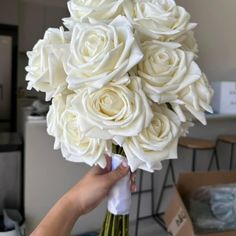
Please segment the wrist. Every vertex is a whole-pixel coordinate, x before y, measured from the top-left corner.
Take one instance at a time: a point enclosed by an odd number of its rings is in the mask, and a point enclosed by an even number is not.
[[[82,215],[82,211],[79,203],[78,196],[77,196],[72,192],[74,191],[70,191],[63,197],[67,203],[68,207],[71,209],[71,213],[73,217],[77,219]]]

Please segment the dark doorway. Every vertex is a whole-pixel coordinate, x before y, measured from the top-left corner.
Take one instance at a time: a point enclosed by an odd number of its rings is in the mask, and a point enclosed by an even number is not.
[[[17,101],[16,103],[17,95],[17,70],[18,46],[17,48],[18,40],[18,26],[6,25],[0,24],[0,130],[5,131],[16,131],[16,122],[17,118],[16,107]]]

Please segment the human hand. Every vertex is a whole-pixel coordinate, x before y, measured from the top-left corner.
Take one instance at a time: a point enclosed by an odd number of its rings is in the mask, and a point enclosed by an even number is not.
[[[86,214],[98,206],[102,201],[108,194],[111,188],[121,179],[129,173],[129,168],[126,162],[122,162],[122,164],[115,170],[111,171],[112,165],[110,157],[106,156],[107,164],[106,168],[104,170],[98,166],[93,167],[66,195],[75,206],[80,216],[81,215]],[[135,174],[131,174],[131,182],[130,187],[131,191],[136,191]]]

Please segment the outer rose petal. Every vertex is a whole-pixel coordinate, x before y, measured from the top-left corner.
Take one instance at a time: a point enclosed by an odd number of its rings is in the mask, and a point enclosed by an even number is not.
[[[140,35],[143,35],[147,38],[152,39],[156,39],[162,41],[174,41],[178,37],[183,34],[192,29],[197,25],[193,23],[189,23],[190,19],[190,15],[186,11],[184,8],[176,5],[175,1],[171,0],[164,0],[166,1],[158,0],[145,0],[141,1],[135,0],[125,0],[124,5],[124,10],[125,14],[130,21],[138,31]]]
[[[132,171],[134,171],[138,168],[153,172],[156,169],[162,169],[161,161],[167,159],[172,159],[177,158],[177,147],[178,139],[181,133],[181,124],[179,119],[176,114],[165,106],[157,106],[154,110],[154,116],[152,121],[149,127],[145,128],[138,136],[129,137],[125,139],[123,146],[129,165]]]
[[[157,41],[145,41],[142,45],[144,55],[144,59],[138,64],[136,72],[142,79],[144,90],[147,96],[153,101],[159,103],[163,103],[172,102],[177,100],[177,93],[184,88],[192,84],[197,80],[201,78],[202,73],[199,67],[194,61],[195,55],[191,52],[186,52],[180,49],[174,44],[167,44],[161,43]]]
[[[66,59],[67,59],[69,49],[70,33],[63,31],[63,28],[58,29],[50,28],[45,33],[44,39],[38,41],[38,42],[34,47],[32,51],[27,53],[29,59],[29,63],[26,69],[27,73],[26,79],[28,82],[28,90],[33,88],[39,91],[46,93],[46,100],[49,101],[53,97],[60,93],[67,88],[66,78],[67,76],[64,68]]]
[[[123,14],[123,11],[122,6],[123,0],[88,0],[84,1],[76,0],[70,0],[68,3],[68,7],[71,17],[63,19],[65,26],[71,30],[72,28],[73,30],[74,25],[79,22],[89,21],[90,23],[97,22],[104,22],[108,23],[112,21],[113,19],[119,15]]]
[[[88,86],[94,88],[101,88],[112,80],[117,80],[123,76],[142,59],[143,55],[137,44],[133,34],[132,27],[125,17],[119,16],[108,25],[106,24],[97,24],[93,25],[89,24],[77,24],[73,30],[71,44],[71,55],[68,61],[67,66],[69,88],[75,90],[79,89],[83,86]]]
[[[199,120],[202,124],[206,125],[207,124],[205,116],[205,111],[210,112],[208,113],[213,113],[213,111],[210,105],[212,97],[214,93],[214,92],[209,83],[204,73],[202,76],[200,80],[198,80],[194,83],[180,91],[179,90],[178,97],[178,101],[177,103],[173,103],[171,104],[176,113],[178,114],[182,122],[186,122],[186,113],[189,113],[194,117]]]
[[[141,83],[140,78],[132,77],[129,85],[128,86],[112,83],[96,91],[90,92],[89,88],[85,88],[80,91],[72,102],[73,108],[79,115],[79,121],[80,129],[90,137],[101,137],[104,139],[113,139],[121,145],[123,142],[124,137],[137,135],[142,129],[150,124],[152,117],[152,110],[146,97],[141,88]]]
[[[76,94],[68,94],[64,96],[59,95],[54,98],[47,117],[47,130],[49,134],[55,137],[55,143],[54,148],[61,148],[62,154],[66,160],[74,162],[82,162],[87,164],[91,166],[94,165],[100,165],[103,169],[106,165],[106,162],[104,154],[107,147],[107,142],[104,140],[96,138],[88,138],[80,131],[78,123],[78,114],[73,111],[71,105],[71,101]]]

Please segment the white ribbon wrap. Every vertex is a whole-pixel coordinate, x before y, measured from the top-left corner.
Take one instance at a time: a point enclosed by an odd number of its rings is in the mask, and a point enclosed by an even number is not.
[[[123,178],[119,181],[117,183],[111,190],[108,197],[108,211],[115,215],[126,215],[130,213],[131,201],[130,181],[130,174],[129,174]],[[121,164],[124,159],[124,157],[120,155],[116,154],[112,154],[112,170],[114,170]]]

